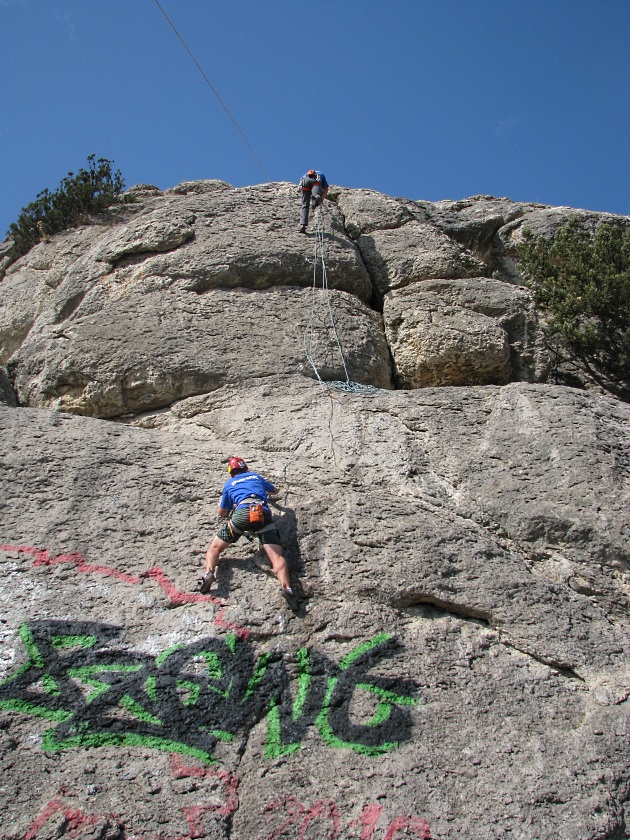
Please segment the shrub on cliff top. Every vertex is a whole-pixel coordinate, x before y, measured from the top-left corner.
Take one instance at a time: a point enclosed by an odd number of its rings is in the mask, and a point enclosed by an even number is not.
[[[517,247],[519,267],[528,280],[536,301],[547,321],[546,332],[550,347],[561,361],[577,363],[596,381],[606,389],[626,397],[630,388],[630,227],[617,224],[603,224],[593,233],[581,228],[578,217],[572,217],[563,227],[559,228],[551,240],[543,236],[535,237],[530,230],[524,230],[524,241]]]
[[[119,169],[112,174],[112,162],[104,158],[95,159],[95,155],[89,155],[87,169],[82,168],[75,174],[71,172],[62,180],[59,187],[53,193],[46,189],[39,193],[35,201],[23,208],[18,220],[10,225],[8,235],[14,244],[11,255],[14,259],[25,253],[38,242],[55,233],[81,223],[89,214],[103,209],[113,204],[124,188],[124,182]]]

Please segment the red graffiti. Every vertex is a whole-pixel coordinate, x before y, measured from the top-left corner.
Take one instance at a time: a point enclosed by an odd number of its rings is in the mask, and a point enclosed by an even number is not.
[[[375,832],[384,808],[374,803],[365,804],[359,816],[347,824],[342,834],[339,808],[333,800],[322,799],[309,806],[290,796],[267,804],[265,811],[269,814],[283,810],[285,819],[267,835],[267,840],[276,840],[290,836],[296,840],[305,840],[311,824],[320,840],[339,840],[358,836],[353,829],[361,831],[360,840],[375,840]],[[187,824],[188,834],[129,835],[130,840],[197,840],[206,836],[202,818],[206,813],[229,819],[239,808],[237,777],[227,771],[186,764],[181,755],[171,754],[170,760],[171,772],[174,779],[191,778],[221,783],[223,803],[206,803],[182,807],[180,812]],[[93,834],[93,826],[106,821],[113,824],[122,832],[125,828],[125,821],[115,814],[88,814],[64,801],[61,796],[50,801],[39,816],[33,820],[22,840],[38,840],[38,834],[48,821],[58,815],[65,817],[64,834],[71,840],[78,840]],[[431,840],[429,825],[422,819],[414,816],[399,816],[390,821],[382,840],[397,840],[401,832],[411,832],[419,840]],[[69,796],[69,791],[61,788],[60,795]]]
[[[276,840],[287,835],[287,829],[294,827],[297,833],[292,834],[298,840],[304,840],[310,823],[319,820],[323,821],[317,836],[329,840],[350,836],[348,832],[352,829],[361,829],[360,840],[374,840],[374,833],[384,810],[381,806],[373,803],[366,804],[360,816],[356,818],[346,825],[343,835],[340,835],[340,818],[339,809],[333,800],[320,800],[308,807],[294,797],[289,796],[268,804],[265,810],[269,813],[284,809],[287,816],[283,823],[278,826],[268,835],[267,840]],[[423,819],[413,816],[398,816],[391,821],[386,830],[384,840],[396,840],[400,832],[407,830],[413,832],[418,840],[431,840],[429,826]]]
[[[269,815],[285,810],[285,820],[269,834],[267,840],[275,840],[286,835],[287,829],[293,827],[297,832],[297,840],[304,840],[311,824],[319,821],[321,829],[317,835],[324,840],[336,840],[354,829],[361,831],[360,840],[375,840],[375,832],[384,808],[374,803],[366,804],[359,816],[346,825],[344,835],[340,835],[341,819],[338,806],[333,800],[320,800],[308,806],[291,796],[268,804],[265,810]],[[154,567],[139,575],[131,575],[108,566],[89,564],[80,553],[52,555],[48,550],[25,546],[0,544],[0,551],[15,551],[34,556],[34,567],[50,567],[66,563],[75,565],[77,573],[104,575],[128,585],[139,585],[143,579],[148,579],[158,584],[174,606],[196,603],[222,604],[221,599],[209,595],[181,592],[160,567]],[[129,840],[195,840],[204,836],[203,816],[209,812],[227,818],[236,812],[238,805],[238,779],[227,771],[185,764],[180,755],[171,754],[171,771],[174,779],[189,777],[219,782],[222,787],[224,798],[223,804],[199,804],[182,808],[181,813],[188,827],[188,835],[132,835]],[[31,824],[23,840],[37,840],[37,834],[47,821],[60,814],[65,818],[64,835],[73,840],[80,840],[81,836],[98,822],[106,820],[113,821],[121,830],[125,827],[114,814],[87,814],[58,797],[47,804],[43,811]],[[413,833],[418,840],[431,840],[429,826],[422,818],[408,815],[394,817],[386,829],[383,840],[396,840],[403,831]],[[212,619],[217,626],[234,632],[245,640],[249,634],[249,629],[224,620],[225,609],[220,609]]]
[[[360,840],[372,840],[375,829],[383,810],[381,806],[374,804],[368,804],[364,806],[362,814],[354,820],[348,824],[348,829],[355,827],[355,826],[362,827],[362,831]]]
[[[394,818],[390,825],[384,840],[394,840],[400,831],[404,829],[409,829],[414,832],[419,840],[430,840],[430,830],[428,824],[423,820],[416,817],[408,816]]]
[[[197,603],[210,603],[218,606],[223,604],[222,600],[214,596],[182,592],[168,577],[160,567],[154,567],[149,570],[138,575],[131,575],[108,566],[89,564],[80,553],[68,553],[56,555],[52,555],[48,550],[27,546],[0,544],[0,551],[15,551],[33,556],[35,567],[49,567],[65,563],[74,564],[78,573],[99,574],[110,577],[129,585],[139,585],[143,578],[155,581],[167,596],[174,606]],[[223,616],[225,610],[221,609],[214,615],[213,620],[217,626],[234,632],[243,639],[247,639],[249,635],[249,629],[225,620]]]
[[[77,571],[83,573],[100,573],[120,580],[126,583],[135,584],[139,583],[140,577],[130,575],[105,566],[96,566],[87,563],[81,554],[75,553],[55,555],[50,555],[49,551],[26,546],[9,546],[1,545],[0,549],[5,550],[13,550],[34,555],[34,567],[58,565],[64,563],[73,563],[77,566]]]
[[[216,604],[220,604],[221,600],[209,595],[204,595],[197,593],[182,593],[170,580],[161,568],[154,567],[140,575],[143,577],[155,580],[168,597],[174,606],[180,606],[186,604],[208,602],[208,600]]]
[[[282,835],[289,826],[299,824],[299,840],[303,840],[309,823],[321,817],[333,823],[331,829],[325,837],[332,840],[337,837],[340,823],[338,809],[335,803],[331,800],[320,800],[308,808],[293,797],[286,797],[284,800],[267,804],[266,811],[270,812],[280,808],[285,808],[288,813],[288,818],[276,829],[269,835],[268,840],[273,840]]]
[[[70,838],[76,838],[81,835],[76,832],[82,832],[84,828],[92,826],[103,819],[103,815],[87,815],[78,809],[73,808],[67,805],[60,799],[55,799],[48,803],[41,815],[31,824],[27,833],[24,837],[24,840],[36,840],[37,834],[39,830],[50,818],[59,813],[63,815],[67,823],[64,829],[64,833]],[[111,815],[107,815],[111,819],[116,819]]]
[[[230,816],[235,812],[238,806],[238,779],[228,771],[212,769],[194,765],[185,765],[181,756],[177,754],[171,754],[171,771],[174,779],[191,777],[201,779],[218,779],[222,785],[226,800],[224,805],[211,805],[197,806],[205,810],[217,810],[221,816]]]
[[[180,755],[171,754],[171,771],[174,779],[190,777],[212,781],[217,780],[221,783],[225,799],[224,804],[203,804],[181,808],[181,813],[188,825],[188,833],[167,836],[162,833],[155,835],[129,835],[130,840],[195,840],[206,835],[202,822],[203,814],[212,812],[222,817],[230,817],[238,808],[238,779],[228,772],[191,765],[185,765]],[[63,831],[65,837],[74,840],[80,840],[84,832],[100,822],[107,821],[114,824],[121,831],[125,828],[124,821],[113,814],[87,814],[79,809],[71,806],[61,798],[56,798],[48,803],[42,812],[31,824],[23,840],[37,840],[38,833],[49,819],[62,814],[66,821]],[[62,789],[61,794],[68,795],[68,791]],[[85,836],[92,836],[92,831]]]

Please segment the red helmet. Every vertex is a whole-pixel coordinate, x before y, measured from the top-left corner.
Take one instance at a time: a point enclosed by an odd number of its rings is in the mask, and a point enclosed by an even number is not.
[[[247,466],[246,462],[242,459],[237,457],[231,457],[228,462],[227,470],[231,475],[233,471],[238,470],[243,471],[247,471]]]

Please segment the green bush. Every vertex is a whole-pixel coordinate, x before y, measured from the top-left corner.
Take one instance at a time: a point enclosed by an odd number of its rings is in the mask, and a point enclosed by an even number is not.
[[[53,192],[46,189],[38,194],[36,200],[23,208],[18,220],[9,227],[8,236],[14,243],[11,255],[14,259],[27,252],[33,245],[55,233],[81,223],[86,220],[89,214],[103,209],[113,204],[123,190],[125,185],[119,170],[112,174],[112,162],[104,158],[95,159],[95,155],[89,155],[87,169],[82,168],[76,175],[71,172],[62,180],[58,189]]]
[[[525,276],[547,323],[546,332],[550,347],[561,361],[576,363],[601,385],[622,396],[626,396],[630,387],[630,226],[619,224],[602,224],[592,233],[582,228],[577,217],[571,217],[563,227],[559,228],[552,240],[543,236],[535,237],[530,230],[524,230],[524,240],[517,248],[518,266]]]

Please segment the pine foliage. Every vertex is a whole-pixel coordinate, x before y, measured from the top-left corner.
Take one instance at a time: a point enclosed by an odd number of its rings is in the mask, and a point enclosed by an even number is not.
[[[602,224],[593,232],[583,229],[577,217],[572,217],[551,239],[541,236],[535,237],[530,230],[524,231],[524,240],[518,247],[518,266],[527,279],[547,323],[546,332],[550,347],[561,360],[576,363],[600,384],[624,397],[630,389],[630,226],[619,224]]]
[[[46,189],[37,195],[36,200],[23,208],[16,222],[9,226],[8,237],[14,242],[11,256],[15,259],[24,254],[36,244],[51,235],[86,221],[89,214],[100,211],[114,203],[123,190],[125,185],[119,169],[112,173],[112,161],[102,158],[96,159],[93,154],[88,157],[88,169],[81,168],[76,174],[70,171],[53,193]]]

